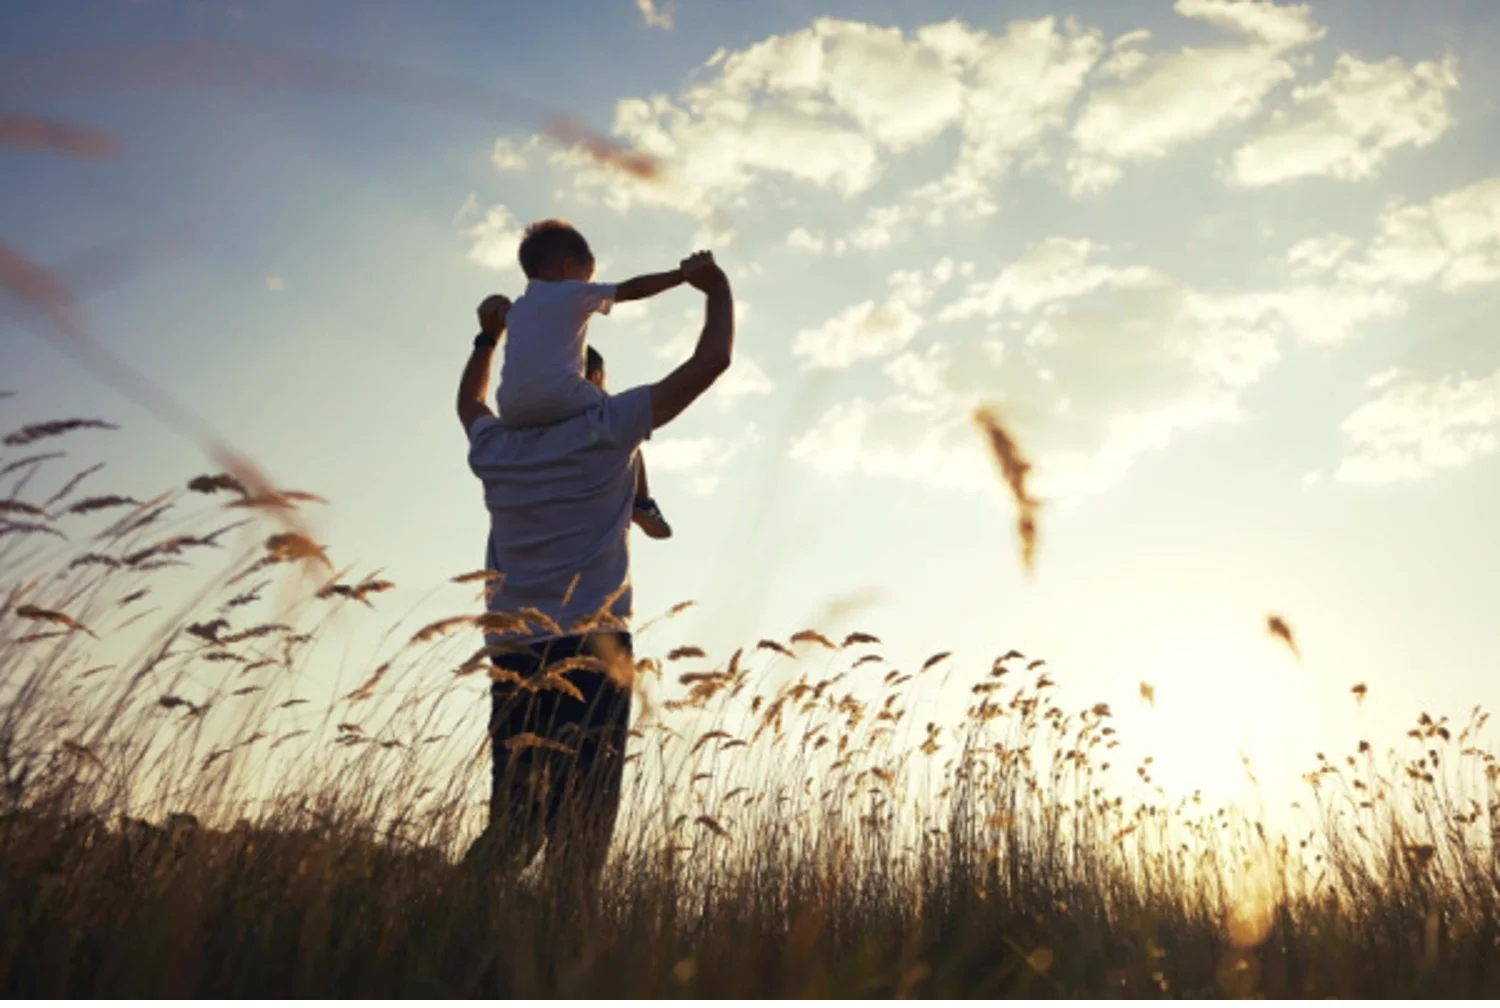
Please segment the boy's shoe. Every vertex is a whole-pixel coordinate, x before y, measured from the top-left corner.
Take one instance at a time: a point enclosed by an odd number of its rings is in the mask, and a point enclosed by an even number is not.
[[[637,498],[634,504],[633,521],[650,537],[656,539],[671,538],[672,530],[653,498]]]

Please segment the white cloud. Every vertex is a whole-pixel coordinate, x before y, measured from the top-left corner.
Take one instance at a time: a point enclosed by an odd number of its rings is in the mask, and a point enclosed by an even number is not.
[[[1374,285],[1388,283],[1416,286],[1428,283],[1438,278],[1451,262],[1452,256],[1438,228],[1433,206],[1414,206],[1397,204],[1388,209],[1380,220],[1380,233],[1360,261],[1347,266],[1344,272],[1358,282]]]
[[[930,224],[941,221],[941,211],[928,210],[925,219],[920,203],[914,201],[900,204],[877,205],[866,210],[862,221],[845,235],[829,240],[821,232],[813,233],[799,226],[787,235],[787,243],[789,247],[815,254],[829,253],[840,257],[854,250],[873,253],[889,248],[908,236],[911,225],[927,220]]]
[[[499,138],[495,142],[491,152],[490,162],[497,171],[504,173],[523,170],[529,165],[525,151],[536,146],[535,139],[520,147],[508,138]]]
[[[703,328],[705,318],[702,306],[683,308],[677,315],[675,323],[668,338],[661,339],[654,335],[648,338],[652,353],[661,360],[678,362],[690,355],[695,347]],[[742,330],[747,319],[752,316],[752,304],[741,298],[736,298],[735,305],[736,330]],[[736,360],[741,358],[737,352]],[[665,327],[658,325],[658,329]]]
[[[1070,180],[1078,191],[1106,187],[1134,164],[1164,157],[1191,142],[1248,123],[1226,165],[1228,182],[1258,187],[1309,175],[1358,180],[1377,173],[1394,151],[1428,147],[1451,126],[1452,63],[1338,58],[1326,79],[1292,90],[1306,48],[1324,36],[1307,6],[1258,0],[1176,0],[1177,14],[1231,35],[1220,42],[1154,49],[1149,31],[1127,32],[1107,51],[1098,33],[1056,18],[1014,23],[993,34],[953,20],[909,31],[829,18],[708,59],[681,91],[619,101],[612,131],[622,142],[662,157],[671,174],[663,186],[632,181],[569,152],[554,153],[561,191],[622,211],[649,207],[680,213],[727,237],[730,218],[775,224],[772,208],[794,208],[772,234],[798,253],[833,256],[890,250],[921,228],[996,212],[998,185],[1030,158],[1047,156],[1049,136],[1068,131]],[[1247,288],[1228,275],[1191,285],[1082,237],[1046,237],[981,278],[950,261],[889,274],[883,289],[862,290],[790,339],[792,355],[805,370],[832,370],[867,361],[875,387],[830,409],[792,442],[793,457],[816,471],[917,479],[936,486],[994,486],[993,471],[968,416],[976,401],[998,401],[1036,461],[1036,484],[1056,499],[1098,492],[1120,480],[1140,459],[1193,431],[1239,418],[1242,393],[1269,376],[1289,346],[1348,342],[1370,323],[1405,313],[1412,286],[1451,288],[1500,280],[1500,176],[1417,204],[1390,204],[1369,243],[1316,228],[1284,254],[1285,285]],[[1362,438],[1339,478],[1395,464],[1434,466],[1495,436],[1494,426],[1405,449],[1373,410],[1351,428]],[[715,462],[728,442],[691,439],[668,447],[663,467],[708,490],[728,469]],[[512,268],[516,223],[503,206],[478,214],[465,228],[480,262],[507,243],[502,268]],[[758,362],[741,355],[710,396],[725,409],[776,385]],[[652,351],[679,360],[690,351],[702,319],[695,310],[674,333],[670,317]],[[903,155],[923,147],[928,182],[897,176]],[[1070,128],[1066,119],[1091,71],[1097,81]],[[829,197],[848,201],[843,223],[824,211]],[[1367,394],[1380,397],[1404,386],[1396,375]],[[819,200],[819,215],[796,214],[796,202]]]
[[[856,474],[886,478],[911,479],[937,489],[974,489],[994,485],[994,472],[976,431],[966,418],[951,414],[937,419],[908,397],[894,396],[877,403],[858,397],[832,406],[808,430],[794,440],[788,453],[792,459],[823,475],[835,477]]]
[[[944,259],[928,270],[897,270],[887,280],[888,296],[882,301],[869,300],[847,307],[817,327],[798,332],[793,340],[792,353],[803,360],[807,369],[844,368],[857,361],[887,356],[905,347],[923,326],[923,319],[918,310],[930,302],[936,291],[954,278],[957,268],[951,260]]]
[[[614,131],[638,149],[661,158],[668,166],[667,177],[660,183],[640,181],[596,164],[591,158],[573,151],[555,152],[553,163],[574,170],[573,185],[585,195],[595,193],[608,208],[623,212],[639,205],[677,211],[716,231],[725,232],[724,210],[741,205],[745,193],[761,175],[780,175],[848,197],[865,191],[879,174],[879,156],[872,141],[853,128],[831,125],[818,111],[789,104],[759,105],[747,100],[709,100],[704,108],[681,108],[662,95],[648,100],[631,99],[618,104]]]
[[[789,247],[814,254],[821,254],[827,247],[827,242],[821,234],[815,234],[800,226],[795,228],[787,235],[786,243]]]
[[[852,475],[917,481],[930,488],[946,490],[993,489],[999,484],[985,442],[972,423],[969,405],[936,407],[911,396],[899,394],[874,402],[860,396],[834,405],[791,444],[790,458],[829,478]],[[1012,424],[1022,448],[1035,465],[1030,489],[1046,503],[1066,503],[1114,487],[1139,457],[1162,448],[1185,430],[1234,419],[1239,413],[1230,396],[1206,393],[1186,396],[1156,407],[1117,414],[1100,428],[1097,443],[1085,448],[1052,447],[1054,440],[1039,431],[1041,424]]]
[[[1229,390],[1247,387],[1260,379],[1280,358],[1279,338],[1282,332],[1272,306],[1256,295],[1207,293],[1184,290],[1175,326],[1168,329],[1166,343],[1190,361],[1196,374],[1211,380],[1220,388]]]
[[[809,29],[819,40],[817,79],[804,79],[808,91],[826,99],[832,108],[850,117],[867,137],[897,153],[924,144],[955,121],[963,108],[964,85],[940,51],[908,38],[900,29],[879,27],[864,23],[822,19]],[[725,79],[738,73],[747,75],[757,85],[775,91],[781,58],[763,50],[772,59],[763,63],[749,54],[726,61]],[[809,40],[805,37],[790,43],[799,56]]]
[[[1402,312],[1406,303],[1390,292],[1326,275],[1349,253],[1345,241],[1304,244],[1288,261],[1321,264],[1320,277],[1276,290],[1200,290],[1149,267],[1102,262],[1106,249],[1089,241],[1055,236],[1035,244],[991,279],[974,284],[939,316],[954,320],[979,316],[993,320],[984,334],[967,328],[919,349],[899,348],[881,370],[892,386],[887,396],[852,400],[829,411],[799,440],[796,457],[819,471],[900,477],[956,462],[972,434],[967,418],[975,403],[1001,402],[1035,464],[1036,487],[1049,498],[1071,500],[1117,484],[1138,460],[1196,429],[1238,420],[1240,393],[1270,375],[1290,341],[1328,344],[1350,339],[1362,323]],[[918,438],[905,429],[913,427],[933,432]],[[951,478],[946,485],[962,485],[968,476]],[[962,273],[949,265],[945,277]]]
[[[1304,240],[1296,244],[1288,251],[1286,258],[1294,276],[1303,279],[1325,275],[1346,258],[1356,245],[1354,239],[1342,234],[1329,234]]]
[[[691,477],[688,481],[687,485],[689,492],[699,496],[711,496],[723,482],[724,478],[723,473],[715,472],[716,473],[701,474]]]
[[[1039,457],[1034,490],[1043,499],[1067,503],[1089,495],[1099,494],[1119,484],[1134,464],[1146,455],[1165,449],[1173,439],[1191,430],[1238,419],[1241,411],[1232,396],[1216,390],[1194,390],[1180,397],[1155,406],[1121,413],[1108,419],[1095,446],[1085,450],[1062,450]]]
[[[837,243],[837,251],[842,252],[847,246],[870,252],[877,251],[891,245],[895,237],[895,230],[910,218],[909,208],[899,205],[876,206],[866,213],[865,221]]]
[[[1069,310],[1066,304],[1094,294],[1140,292],[1143,304],[1158,302],[1171,308],[1160,324],[1188,323],[1192,330],[1207,327],[1221,334],[1214,358],[1224,363],[1225,344],[1233,339],[1241,364],[1228,370],[1242,369],[1247,358],[1266,357],[1264,350],[1249,349],[1266,331],[1317,344],[1337,344],[1350,338],[1362,322],[1400,315],[1407,307],[1397,294],[1349,276],[1327,276],[1348,254],[1353,242],[1338,235],[1298,243],[1286,256],[1302,282],[1274,290],[1227,293],[1191,290],[1149,266],[1113,266],[1096,260],[1107,249],[1088,240],[1054,237],[1034,244],[1018,259],[1002,268],[994,279],[972,283],[964,296],[941,310],[939,319],[954,322],[975,317],[1001,318],[1042,314],[1042,320],[1031,327],[1026,340],[1031,347],[1056,344],[1057,316]],[[1252,329],[1262,335],[1246,335]]]
[[[1071,499],[1115,484],[1139,456],[1163,446],[1184,430],[1237,417],[1236,391],[1259,379],[1279,359],[1279,340],[1286,328],[1273,303],[1256,297],[1195,292],[1151,269],[1106,266],[1092,260],[1098,246],[1059,237],[1040,243],[990,281],[975,286],[960,303],[959,313],[1001,316],[1001,336],[965,331],[921,349],[897,353],[882,369],[894,388],[884,399],[857,398],[831,409],[797,441],[794,456],[817,471],[917,478],[956,488],[994,480],[969,417],[977,402],[1001,403],[1036,466],[1036,485],[1050,497]]]
[[[1087,240],[1063,238],[1049,238],[1034,245],[1019,259],[1005,267],[993,280],[972,284],[966,296],[945,308],[939,316],[943,321],[957,321],[979,316],[995,316],[1006,310],[1028,313],[1051,302],[1077,297],[1102,287],[1143,287],[1163,283],[1163,278],[1150,269],[1140,267],[1116,268],[1088,261],[1103,248]]]
[[[456,230],[477,218],[480,212],[478,197],[476,192],[470,192],[454,213],[450,222],[452,227]]]
[[[1005,174],[1015,153],[1032,153],[1043,134],[1058,127],[1102,46],[1097,34],[1051,18],[1013,23],[1000,36],[954,21],[929,25],[912,34],[860,22],[823,18],[799,31],[772,36],[739,51],[718,51],[700,70],[701,81],[677,95],[627,99],[617,103],[613,131],[623,142],[662,159],[670,168],[665,184],[645,183],[602,168],[577,152],[556,152],[553,163],[573,171],[571,190],[621,212],[641,205],[678,211],[725,236],[727,212],[745,204],[748,191],[762,178],[781,177],[848,198],[862,194],[878,179],[887,161],[954,129],[961,137],[959,154],[950,174],[910,195],[926,206],[921,219],[940,221],[944,207],[961,204],[970,215],[994,209],[988,189]],[[855,247],[881,247],[896,220],[890,219],[861,235]]]
[[[1293,335],[1308,343],[1327,345],[1341,344],[1353,338],[1361,324],[1369,321],[1400,316],[1408,309],[1405,300],[1389,290],[1364,284],[1338,281],[1324,284],[1303,284],[1265,296]]]
[[[664,339],[651,338],[651,352],[659,359],[671,361],[680,361],[691,353],[701,332],[703,324],[703,315],[701,310],[687,309],[680,314],[678,324],[670,336]]]
[[[658,5],[657,0],[636,0],[636,5],[648,27],[658,28],[669,30],[674,27],[675,9],[671,4]]]
[[[658,478],[659,473],[675,474],[670,479],[674,485],[685,485],[689,492],[700,495],[709,495],[720,485],[732,464],[746,448],[758,442],[760,436],[752,423],[736,438],[727,438],[711,435],[691,437],[661,437],[653,439],[644,450],[648,472],[653,488],[653,495],[657,495],[657,489],[664,481]]]
[[[610,314],[613,321],[618,322],[630,322],[639,323],[647,321],[652,315],[651,304],[650,300],[643,299],[629,302],[617,302],[613,307]],[[601,271],[599,275],[607,275]]]
[[[897,387],[921,400],[934,401],[943,397],[952,380],[951,369],[953,362],[951,351],[946,344],[937,344],[930,347],[922,354],[906,351],[888,361],[882,371]]]
[[[688,438],[677,438],[665,437],[653,440],[650,446],[651,468],[657,471],[680,471],[704,468],[726,452],[726,443],[713,435]]]
[[[460,233],[470,239],[469,259],[483,266],[502,272],[520,271],[516,253],[525,229],[504,204],[494,204],[484,211],[477,221],[460,225]],[[477,213],[477,203],[475,203],[473,212]]]
[[[775,387],[775,382],[759,363],[742,349],[737,349],[729,370],[722,375],[706,395],[722,409],[733,409],[742,399],[769,394]],[[673,317],[671,334],[665,339],[648,336],[650,354],[675,366],[692,353],[702,329],[704,317],[702,307],[686,308]],[[736,300],[736,327],[743,333],[746,320],[752,316],[751,304],[742,300]],[[661,323],[655,322],[653,328],[664,328]]]
[[[1289,54],[1322,38],[1326,30],[1315,24],[1308,5],[1282,5],[1256,0],[1179,0],[1174,7],[1181,16],[1203,20],[1243,36],[1241,41],[1203,48],[1186,46],[1174,52],[1144,54],[1135,47],[1149,37],[1137,31],[1117,41],[1115,54],[1101,68],[1101,73],[1120,81],[1116,86],[1093,90],[1071,131],[1076,152],[1068,159],[1073,191],[1092,194],[1110,186],[1120,177],[1123,164],[1160,158],[1172,149],[1253,117],[1273,90],[1296,76]]]
[[[1007,175],[1017,154],[1035,155],[1044,136],[1060,127],[1104,48],[1100,34],[1066,20],[1060,32],[1055,18],[1012,23],[1001,36],[971,29],[956,20],[922,29],[917,35],[927,44],[947,54],[964,72],[969,83],[961,117],[961,145],[957,160],[946,176],[918,188],[906,202],[915,210],[927,206],[925,220],[941,225],[951,209],[971,218],[996,212],[992,188]]]
[[[938,291],[955,277],[958,267],[950,258],[943,258],[926,270],[908,269],[894,271],[887,280],[892,292],[892,297],[904,303],[918,307],[926,305]]]
[[[1239,32],[1276,48],[1287,49],[1309,44],[1322,38],[1326,30],[1313,23],[1311,8],[1309,4],[1279,4],[1270,0],[1178,0],[1174,8],[1182,16],[1199,19],[1226,29]]]
[[[1457,189],[1419,205],[1395,204],[1382,215],[1379,234],[1361,261],[1344,265],[1341,272],[1350,280],[1372,286],[1389,283],[1419,285],[1436,282],[1446,291],[1500,280],[1500,175]]]
[[[1403,147],[1423,148],[1432,144],[1454,124],[1447,97],[1459,85],[1454,60],[1424,61],[1410,67],[1395,57],[1379,63],[1367,63],[1350,54],[1340,54],[1330,75],[1324,82],[1294,90],[1291,109],[1278,109],[1267,127],[1233,154],[1229,172],[1230,182],[1245,187],[1263,187],[1303,177],[1324,176],[1352,182],[1372,177],[1392,152]]]
[[[1343,460],[1335,476],[1344,482],[1371,485],[1420,480],[1447,470],[1460,469],[1500,449],[1500,370],[1486,378],[1451,376],[1432,381],[1408,380],[1381,385],[1378,396],[1355,410],[1342,424],[1343,433],[1354,443],[1351,453]]]
[[[773,391],[775,386],[771,378],[756,361],[743,353],[737,351],[729,370],[722,375],[714,386],[711,394],[727,408],[745,397],[766,395]]]
[[[842,368],[859,360],[885,356],[906,346],[922,326],[922,318],[909,306],[895,299],[881,303],[867,301],[852,305],[830,318],[820,326],[798,332],[793,341],[792,353],[805,361],[807,368]]]

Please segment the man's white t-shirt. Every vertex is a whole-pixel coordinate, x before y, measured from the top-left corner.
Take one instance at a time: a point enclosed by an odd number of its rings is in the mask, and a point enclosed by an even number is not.
[[[581,413],[603,401],[604,394],[584,378],[588,322],[594,313],[608,314],[616,297],[616,285],[575,281],[549,281],[532,279],[508,312],[504,351],[496,402],[501,421],[508,426],[547,425]]]
[[[469,466],[482,482],[491,523],[485,565],[505,577],[488,601],[489,611],[513,613],[530,606],[547,615],[567,633],[570,628],[608,606],[615,617],[628,622],[632,612],[628,535],[634,503],[639,447],[652,433],[651,387],[641,386],[602,399],[584,413],[549,426],[511,427],[490,416],[475,421],[470,430]],[[535,633],[510,640],[540,640],[554,635]]]

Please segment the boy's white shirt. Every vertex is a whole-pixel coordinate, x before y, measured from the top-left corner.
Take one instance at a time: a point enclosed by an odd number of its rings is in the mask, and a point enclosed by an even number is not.
[[[616,299],[617,285],[570,280],[550,281],[531,279],[521,297],[516,300],[508,312],[497,403],[503,415],[506,401],[534,403],[545,400],[548,396],[571,388],[584,375],[588,321],[594,313],[608,314]]]

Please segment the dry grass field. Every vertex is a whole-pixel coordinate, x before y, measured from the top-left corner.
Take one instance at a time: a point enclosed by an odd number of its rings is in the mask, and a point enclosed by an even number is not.
[[[907,672],[887,666],[873,633],[831,639],[812,629],[715,660],[689,644],[641,661],[625,808],[602,890],[584,891],[559,859],[514,879],[460,860],[482,823],[487,771],[483,655],[475,625],[484,573],[454,579],[469,609],[385,642],[389,659],[371,670],[340,667],[338,635],[389,617],[376,607],[390,582],[325,567],[323,551],[284,519],[311,494],[252,495],[232,475],[203,476],[150,501],[109,494],[96,467],[77,468],[65,450],[72,431],[96,421],[61,421],[12,432],[0,468],[0,989],[7,996],[1484,996],[1500,993],[1495,757],[1476,743],[1485,714],[1463,725],[1421,715],[1405,739],[1368,741],[1347,755],[1309,754],[1304,834],[1272,828],[1236,809],[1153,797],[1150,763],[1131,768],[1139,787],[1117,794],[1104,780],[1119,743],[1107,705],[1063,711],[1044,663],[1011,652],[984,669],[962,669],[942,652]],[[910,712],[914,696],[956,682],[971,701],[959,723],[929,725]],[[537,688],[568,689],[565,669]]]

